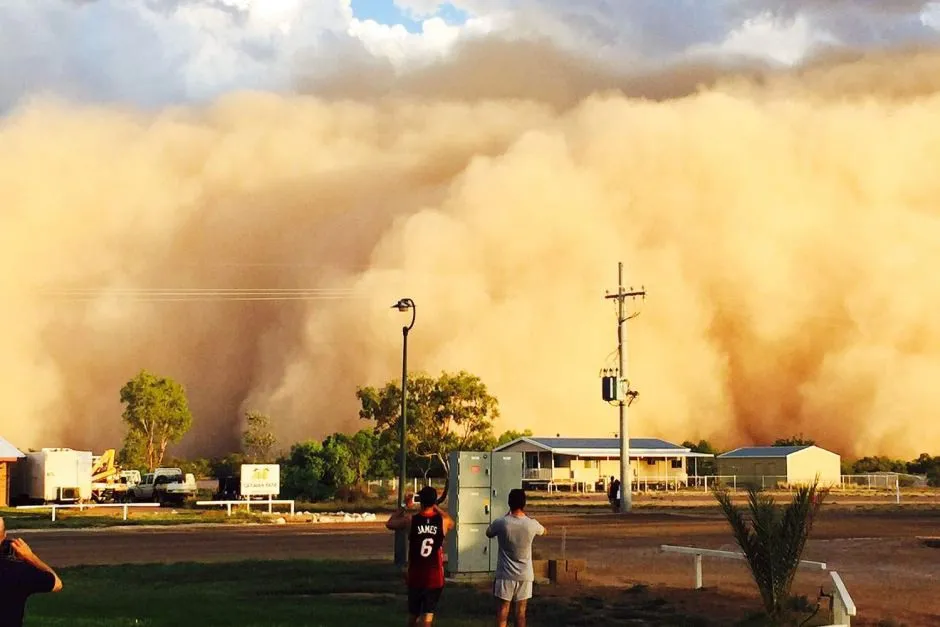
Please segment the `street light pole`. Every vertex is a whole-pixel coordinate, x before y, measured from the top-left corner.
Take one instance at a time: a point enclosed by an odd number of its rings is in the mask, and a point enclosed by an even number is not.
[[[409,298],[403,298],[391,307],[403,312],[412,311],[412,318],[410,324],[402,327],[403,341],[402,366],[402,382],[400,432],[400,462],[398,488],[398,503],[400,508],[405,508],[404,497],[404,487],[406,480],[406,468],[407,452],[406,447],[407,413],[407,346],[409,333],[415,324],[416,314],[416,306],[413,300]],[[399,529],[395,531],[394,558],[395,565],[402,567],[406,565],[407,541],[407,530]]]

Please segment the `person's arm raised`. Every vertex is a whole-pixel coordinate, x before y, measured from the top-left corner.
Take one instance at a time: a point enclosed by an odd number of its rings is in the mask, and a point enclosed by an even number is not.
[[[455,524],[453,520],[448,513],[442,510],[436,505],[434,505],[434,511],[441,515],[444,525],[444,534],[448,533],[454,528]]]
[[[11,545],[14,552],[19,559],[31,565],[37,569],[52,575],[54,582],[51,592],[57,592],[63,589],[63,584],[57,573],[36,555],[24,540],[17,538],[12,541]]]
[[[386,523],[386,529],[393,530],[405,529],[408,527],[410,520],[410,516],[403,507],[390,517]]]

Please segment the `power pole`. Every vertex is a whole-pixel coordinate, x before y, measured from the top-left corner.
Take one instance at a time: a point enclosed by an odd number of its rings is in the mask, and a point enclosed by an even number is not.
[[[628,385],[623,394],[617,394],[619,399],[620,437],[620,464],[621,498],[620,509],[621,513],[628,513],[632,507],[632,476],[629,457],[629,439],[628,408],[633,399],[637,396],[637,392],[629,389],[626,366],[626,322],[633,316],[627,317],[625,313],[625,302],[627,298],[645,297],[646,293],[644,287],[639,290],[625,289],[623,283],[623,264],[621,261],[618,265],[618,289],[616,294],[606,294],[605,299],[616,299],[618,303],[618,337],[619,385]]]

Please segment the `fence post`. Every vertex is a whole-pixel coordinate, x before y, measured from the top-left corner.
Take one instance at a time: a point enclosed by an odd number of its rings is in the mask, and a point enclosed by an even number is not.
[[[733,488],[736,492],[736,475],[733,475]]]
[[[290,502],[290,508],[291,516],[294,516],[295,514],[295,502],[296,501],[292,500]]]
[[[695,589],[700,589],[703,587],[702,554],[696,554],[694,557],[695,579]]]
[[[269,495],[268,511],[269,515],[273,513],[273,501],[272,503],[273,496]]]
[[[57,509],[56,505],[53,505],[52,508],[52,512],[51,519],[54,523],[56,520],[56,509]]]
[[[128,508],[126,503],[124,504],[123,505],[123,520],[127,521],[128,512]]]
[[[227,509],[227,515],[230,517],[232,513],[232,506],[231,502],[227,502],[229,503],[226,503]]]

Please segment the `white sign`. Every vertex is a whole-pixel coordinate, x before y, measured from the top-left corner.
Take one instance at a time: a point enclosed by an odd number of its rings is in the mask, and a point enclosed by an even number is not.
[[[280,491],[280,466],[276,464],[242,464],[241,469],[241,488],[240,492],[242,496],[278,496]]]

